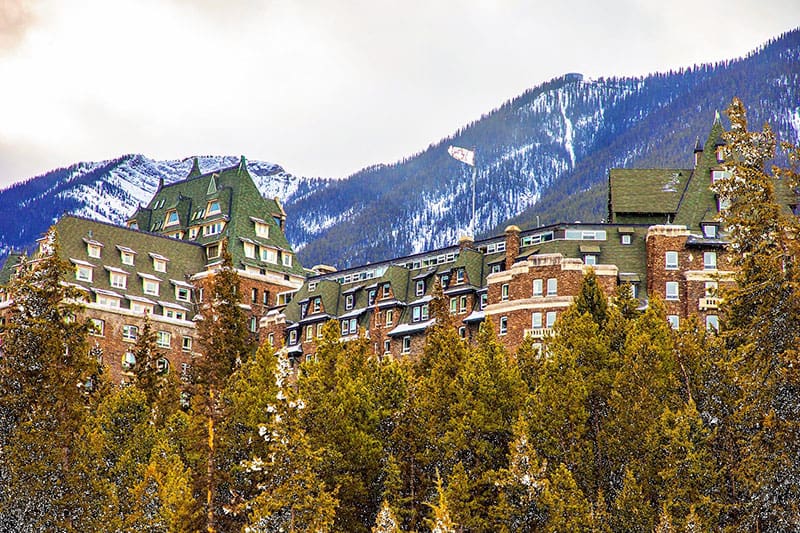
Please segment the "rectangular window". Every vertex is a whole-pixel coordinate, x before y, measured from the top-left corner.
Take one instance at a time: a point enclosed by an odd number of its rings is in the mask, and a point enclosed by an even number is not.
[[[117,308],[120,307],[120,299],[112,297],[105,295],[98,295],[96,300],[97,304],[107,307],[113,307]]]
[[[456,283],[459,284],[464,283],[465,279],[465,271],[462,269],[460,269],[456,271]]]
[[[713,224],[706,224],[702,226],[703,236],[709,238],[717,238],[717,226]]]
[[[258,327],[258,319],[255,317],[250,317],[249,326],[249,330],[254,333],[257,331]]]
[[[87,244],[87,252],[89,257],[96,258],[100,258],[101,256],[101,246],[97,244],[93,244],[89,243],[91,244]]]
[[[508,326],[508,318],[505,316],[501,317],[500,316],[500,321],[499,334],[501,335],[505,335],[507,334]]]
[[[459,305],[459,311],[462,313],[466,312],[467,308],[467,296],[463,294],[460,298]]]
[[[297,342],[297,330],[293,330],[289,332],[289,344],[294,346]]]
[[[176,286],[176,300],[187,302],[191,301],[190,300],[190,290],[188,287]]]
[[[429,317],[429,308],[428,304],[422,304],[424,305],[420,306],[421,312],[421,319],[426,321]]]
[[[155,271],[160,272],[166,272],[167,268],[166,269],[167,264],[165,260],[157,258],[153,258],[153,267]]]
[[[258,299],[258,289],[256,288],[251,288],[251,302],[253,303],[257,303]]]
[[[679,300],[679,295],[678,282],[666,282],[666,300],[675,301]]]
[[[344,336],[348,335],[349,331],[349,321],[346,319],[341,321],[341,336]]]
[[[492,264],[490,268],[490,273],[497,273],[501,271],[501,265],[499,264]]]
[[[391,284],[387,283],[383,285],[382,290],[382,298],[389,298],[390,296],[391,290],[390,285]]]
[[[547,296],[553,296],[557,295],[558,287],[558,278],[549,278],[547,281]]]
[[[707,298],[714,297],[718,296],[718,282],[714,281],[705,282],[705,295]]]
[[[153,306],[145,304],[138,302],[131,302],[131,309],[134,313],[141,314],[152,314],[153,310]]]
[[[220,234],[223,230],[224,224],[223,222],[215,222],[215,223],[203,226],[203,236],[208,236]]]
[[[674,270],[678,269],[678,251],[667,251],[665,254],[665,268],[669,270]]]
[[[321,310],[321,298],[317,297],[313,301],[312,313],[319,313]]]
[[[156,343],[158,347],[165,348],[169,348],[171,341],[171,334],[166,331],[158,331],[156,338]]]
[[[584,264],[592,266],[597,264],[597,256],[593,254],[586,254],[584,257]]]
[[[255,259],[256,255],[256,246],[253,244],[248,242],[244,242],[243,244],[244,248],[244,254],[246,258],[248,258]]]
[[[345,310],[349,310],[353,309],[354,305],[354,295],[350,294],[348,294],[345,299]]]
[[[482,295],[481,293],[480,306],[481,310],[485,309],[487,305],[488,301],[488,294],[484,293]]]
[[[91,328],[90,334],[98,336],[104,336],[104,326],[105,322],[101,319],[90,318],[90,322]]]
[[[127,283],[127,276],[124,274],[116,272],[110,272],[110,283],[112,287],[122,289],[126,289]]]
[[[621,235],[621,244],[624,245],[630,245],[632,240],[631,235],[629,234],[625,234]]]
[[[679,329],[680,324],[680,320],[678,315],[667,315],[667,320],[672,329],[676,329],[675,330]]]
[[[199,228],[197,227],[193,227],[189,229],[189,239],[194,241],[197,237],[199,232]]]
[[[411,346],[411,337],[406,335],[403,339],[402,349],[402,353],[406,354],[410,352]]]
[[[534,279],[533,282],[533,296],[536,297],[541,297],[543,294],[543,280],[541,279]]]
[[[383,345],[384,353],[390,353],[391,343],[392,342],[388,339],[385,339]]]
[[[556,320],[557,313],[555,311],[551,311],[546,313],[546,327],[551,329],[554,325]]]
[[[719,317],[716,315],[708,315],[706,318],[706,327],[707,329],[715,332],[719,332]]]
[[[159,283],[153,280],[143,278],[143,291],[145,294],[157,296],[159,295]]]
[[[535,329],[542,328],[542,313],[540,312],[535,312],[533,313],[532,314],[532,328]]]
[[[391,309],[386,311],[386,326],[392,326],[393,324],[393,309],[392,311]]]
[[[269,248],[262,247],[260,248],[261,254],[261,260],[268,263],[277,264],[277,251],[273,249]]]
[[[505,301],[509,299],[509,285],[504,283],[501,287],[501,300]]]
[[[122,336],[124,340],[129,341],[136,341],[138,337],[138,327],[133,325],[123,325],[122,332]]]
[[[424,295],[425,291],[425,284],[424,280],[417,280],[415,286],[415,294],[416,296],[420,296]]]
[[[306,341],[311,341],[313,338],[313,326],[309,324],[306,328]]]
[[[292,265],[292,255],[286,252],[283,252],[282,257],[282,265],[285,267],[291,267]]]
[[[92,277],[93,271],[91,267],[81,265],[77,265],[76,270],[76,279],[81,281],[92,282]]]
[[[134,265],[134,254],[130,252],[122,251],[121,254],[121,260],[122,264],[129,265]]]
[[[456,297],[451,297],[450,300],[450,313],[452,314],[456,314],[457,312],[458,305],[458,301]]]
[[[262,304],[265,305],[269,305],[269,292],[268,290],[264,290],[262,293]]]
[[[461,339],[465,339],[466,337],[466,327],[464,326],[462,326],[458,328],[458,332],[459,336]]]
[[[368,292],[368,305],[370,306],[374,305],[376,294],[376,290],[373,289]]]
[[[183,336],[182,339],[182,350],[187,352],[192,350],[192,337],[188,336]]]
[[[318,323],[316,329],[316,334],[317,338],[321,338],[322,336],[322,332],[324,324],[324,323],[320,322],[322,323]]]
[[[709,270],[709,269],[713,270],[717,268],[717,256],[716,252],[704,252],[703,256],[704,258],[704,269]]]
[[[255,222],[255,232],[257,237],[264,238],[269,238],[269,225],[259,222]]]

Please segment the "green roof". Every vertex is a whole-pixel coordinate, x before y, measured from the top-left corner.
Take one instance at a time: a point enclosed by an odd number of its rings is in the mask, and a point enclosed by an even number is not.
[[[132,217],[137,223],[140,230],[166,234],[180,235],[182,240],[206,246],[216,244],[227,238],[228,249],[237,268],[248,266],[280,273],[304,276],[304,269],[296,257],[281,227],[282,209],[275,199],[264,199],[248,173],[244,157],[239,165],[200,175],[196,164],[187,179],[161,187],[155,194],[147,206],[138,210]],[[268,236],[256,234],[256,224],[268,226]],[[245,257],[245,242],[254,247],[254,257]],[[269,260],[262,260],[260,249],[269,249]],[[216,223],[222,225],[222,231],[217,231]],[[216,259],[212,258],[207,261],[212,264]]]
[[[610,174],[610,187],[612,218],[614,214],[635,213],[658,214],[675,213],[679,206],[681,195],[692,171],[684,169],[611,169]]]
[[[74,278],[66,281],[80,285],[90,290],[95,289],[157,301],[166,301],[188,306],[186,302],[176,302],[174,282],[185,283],[191,275],[204,270],[205,260],[202,247],[194,243],[178,241],[162,236],[129,229],[119,226],[68,215],[59,220],[55,226],[61,255],[66,260],[78,264],[92,265],[92,282],[81,281]],[[159,278],[159,295],[150,295],[144,293],[142,279]],[[110,272],[127,273],[126,288],[113,287],[110,282]],[[101,245],[100,258],[90,257],[88,251],[88,243]],[[156,271],[154,259],[166,258],[166,272]],[[122,251],[134,254],[133,266],[122,262]]]

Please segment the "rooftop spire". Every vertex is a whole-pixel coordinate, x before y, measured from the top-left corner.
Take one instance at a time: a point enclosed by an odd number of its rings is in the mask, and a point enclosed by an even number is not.
[[[200,176],[201,172],[199,166],[199,162],[197,157],[194,157],[192,167],[189,174],[187,178],[188,179]]]

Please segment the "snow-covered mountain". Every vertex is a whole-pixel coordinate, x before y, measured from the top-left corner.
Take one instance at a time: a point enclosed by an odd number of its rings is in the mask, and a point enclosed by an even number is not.
[[[126,155],[116,159],[98,162],[82,162],[66,168],[55,170],[15,185],[0,192],[0,256],[4,256],[12,249],[27,248],[64,212],[115,224],[123,224],[139,205],[147,204],[155,192],[161,179],[167,184],[185,178],[191,170],[193,157],[180,160],[156,161],[141,155]],[[328,180],[302,178],[291,175],[276,163],[247,160],[248,170],[262,194],[270,198],[278,197],[283,201],[294,201],[307,196],[310,192],[327,186]],[[239,165],[239,156],[197,156],[202,173]]]
[[[281,198],[288,215],[287,235],[304,265],[331,264],[341,268],[453,244],[470,225],[472,202],[472,170],[447,154],[449,144],[476,149],[476,236],[498,233],[510,222],[522,227],[564,221],[600,221],[606,214],[608,169],[622,166],[690,168],[695,139],[705,139],[717,111],[723,111],[735,95],[744,101],[754,128],[768,121],[781,139],[796,143],[800,134],[800,30],[793,30],[768,43],[744,58],[635,78],[586,79],[579,74],[569,74],[532,88],[423,151],[394,164],[368,167],[343,180],[333,181],[295,177],[276,164],[248,161],[248,167],[264,196]],[[161,176],[168,183],[188,175],[192,159],[157,162],[136,154],[109,161],[79,164],[34,178],[0,192],[0,254],[32,243],[64,211],[119,224],[152,195]],[[202,172],[237,164],[239,157],[200,157]]]

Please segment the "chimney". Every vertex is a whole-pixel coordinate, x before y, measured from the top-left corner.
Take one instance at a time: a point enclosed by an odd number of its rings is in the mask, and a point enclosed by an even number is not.
[[[520,233],[521,231],[519,227],[515,225],[510,225],[505,230],[506,255],[505,260],[505,269],[508,270],[515,262],[520,250]]]
[[[458,244],[460,252],[466,249],[474,249],[474,240],[470,235],[465,235],[460,238]]]

